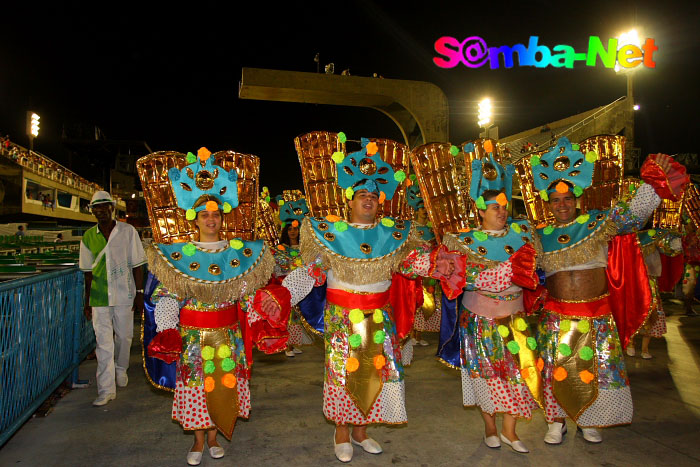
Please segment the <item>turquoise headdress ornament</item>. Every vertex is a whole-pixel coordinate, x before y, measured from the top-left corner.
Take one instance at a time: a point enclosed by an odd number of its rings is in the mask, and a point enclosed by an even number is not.
[[[544,201],[549,201],[549,194],[554,192],[565,193],[572,187],[573,194],[577,197],[581,196],[583,190],[592,184],[594,166],[598,156],[594,151],[589,151],[585,155],[579,151],[579,145],[571,143],[565,136],[558,140],[557,144],[541,156],[533,155],[530,160],[535,187]]]
[[[424,202],[419,186],[415,184],[409,186],[406,191],[407,195],[407,203],[415,210],[417,210],[424,207]],[[410,176],[413,177],[413,175]]]
[[[302,198],[296,201],[286,201],[280,200],[281,205],[280,208],[280,219],[283,223],[283,228],[286,223],[296,220],[301,223],[305,215],[309,214],[309,210],[305,199]]]
[[[210,151],[203,147],[199,149],[198,156],[188,152],[186,160],[189,164],[180,170],[176,167],[169,169],[168,175],[178,207],[186,210],[186,219],[194,220],[198,212],[206,209],[212,211],[220,209],[226,214],[238,205],[237,171],[233,170],[229,171],[213,163]]]
[[[348,199],[352,199],[354,192],[364,189],[379,195],[383,192],[387,200],[392,199],[399,184],[405,180],[406,176],[405,172],[401,170],[395,172],[390,164],[383,161],[378,152],[377,144],[366,138],[361,138],[362,149],[356,152],[351,153],[346,156],[341,152],[335,152],[332,157],[336,164],[338,177],[337,182],[341,188],[345,189],[345,194]],[[338,136],[340,143],[345,142],[346,136],[341,132]]]
[[[476,160],[472,161],[471,170],[470,197],[476,202],[477,209],[485,210],[487,205],[499,203],[505,205],[512,197],[512,180],[515,169],[513,165],[509,164],[504,167],[495,161],[493,153],[489,151],[487,160]],[[505,201],[501,195],[496,199],[485,201],[483,197],[483,193],[488,190],[494,190],[504,192]],[[465,148],[465,152],[469,148]]]

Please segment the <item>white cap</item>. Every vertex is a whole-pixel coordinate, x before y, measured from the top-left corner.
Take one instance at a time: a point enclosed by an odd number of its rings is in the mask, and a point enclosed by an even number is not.
[[[103,204],[107,203],[116,204],[109,192],[103,191],[96,191],[93,195],[90,205],[90,207],[100,204]]]

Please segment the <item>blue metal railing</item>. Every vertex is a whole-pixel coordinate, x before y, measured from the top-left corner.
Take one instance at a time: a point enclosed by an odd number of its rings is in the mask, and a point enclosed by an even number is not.
[[[74,267],[0,284],[0,447],[8,440],[62,382],[71,376],[77,381],[77,370],[80,363],[95,346],[94,330],[83,316],[83,273]]]

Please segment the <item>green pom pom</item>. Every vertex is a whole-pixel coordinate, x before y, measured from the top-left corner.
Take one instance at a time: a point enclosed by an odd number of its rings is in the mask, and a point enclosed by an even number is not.
[[[582,360],[587,361],[591,360],[592,359],[594,355],[594,351],[588,346],[583,346],[579,351],[579,356]]]
[[[574,186],[573,191],[575,197],[580,197],[583,193],[583,189],[579,186]]]
[[[546,202],[547,201],[549,201],[549,197],[547,191],[543,189],[539,191],[539,194],[542,200]]]
[[[232,248],[236,250],[241,250],[239,249],[243,248],[244,244],[241,240],[237,239],[231,239],[229,243],[231,247]]]
[[[186,158],[186,162],[189,164],[191,164],[197,161],[197,157],[193,154],[194,153],[188,152]]]
[[[349,320],[350,320],[352,324],[357,324],[361,323],[364,319],[364,313],[359,309],[354,309],[349,312]]]
[[[284,205],[285,203],[286,202],[282,199],[278,202],[278,206],[280,206],[280,207]]]
[[[216,369],[215,363],[211,360],[207,360],[203,365],[203,369],[205,374],[209,374],[213,373]]]
[[[343,153],[339,151],[335,151],[332,156],[332,160],[338,164],[342,163],[345,157]]]
[[[287,225],[286,222],[282,221],[284,222],[281,222],[281,227],[283,230],[286,226]]]
[[[426,224],[426,225],[428,228],[432,228],[433,226],[432,222],[430,221],[429,220]]]
[[[589,332],[590,328],[590,322],[587,320],[580,320],[582,321],[578,321],[576,328],[581,334],[585,334]]]
[[[381,224],[386,227],[392,227],[395,225],[395,221],[393,219],[386,217],[385,217],[381,219]]]
[[[548,235],[549,235],[554,231],[554,227],[550,225],[543,229],[543,234]]]
[[[522,332],[526,330],[527,329],[527,325],[526,321],[522,318],[517,318],[515,322],[515,326],[517,330]]]
[[[578,144],[572,144],[572,150],[578,151],[580,149],[580,145]]]
[[[520,232],[521,234],[521,229],[520,225],[516,223],[512,223],[511,225],[511,229],[515,232],[519,234]]]
[[[342,221],[336,221],[338,222],[334,222],[333,226],[336,231],[341,232],[345,231],[348,229],[348,225],[346,222]]]
[[[571,320],[565,319],[560,322],[560,330],[563,332],[569,332],[571,329]]]
[[[459,154],[459,148],[453,145],[451,145],[450,150],[449,150],[451,155],[455,156]]]
[[[583,215],[579,215],[576,219],[576,222],[580,224],[583,224],[589,221],[590,215],[588,214],[581,214]]]
[[[385,341],[385,337],[386,337],[385,333],[383,330],[379,330],[374,333],[373,338],[374,343],[379,344],[383,343]]]
[[[231,348],[227,345],[220,345],[217,350],[217,356],[221,359],[227,358],[230,357],[231,353]]]
[[[347,140],[347,138],[344,132],[339,132],[338,135],[338,141],[341,143],[345,143]]]
[[[476,200],[476,202],[475,203],[477,208],[481,210],[486,210],[487,208],[483,196],[479,196]]]
[[[291,250],[293,251],[289,251],[291,252],[289,253],[291,257],[295,257],[299,255],[299,252],[294,250]]]
[[[475,231],[473,235],[475,239],[482,242],[488,239],[488,234],[484,233],[486,232],[479,231]]]
[[[268,204],[270,201],[270,196],[266,196],[265,199],[265,200]]]
[[[213,347],[209,346],[206,346],[202,348],[201,353],[202,359],[207,360],[212,360],[214,357],[215,352]]]
[[[234,369],[236,365],[234,361],[230,358],[226,358],[222,361],[221,365],[222,371],[223,369],[226,373]]]
[[[415,181],[417,180],[417,178],[415,174],[411,174],[409,177],[410,180]]]
[[[356,334],[352,334],[349,338],[349,343],[352,348],[354,348],[359,347],[362,343],[362,337],[360,334],[354,333]]]
[[[569,345],[565,343],[560,343],[558,349],[560,354],[566,357],[571,355],[571,349]]]
[[[378,324],[383,322],[384,320],[384,316],[382,311],[380,310],[375,310],[372,317],[373,321]]]
[[[653,238],[656,234],[656,230],[652,229],[651,229],[649,230],[648,231],[648,235]]]
[[[507,345],[508,350],[513,354],[517,354],[520,350],[520,348],[519,344],[515,341],[509,341]]]
[[[590,151],[586,153],[585,158],[589,163],[594,163],[598,158],[598,157],[597,153],[593,151]]]
[[[196,248],[194,244],[190,243],[186,243],[182,248],[182,253],[187,256],[192,256],[196,253]]]
[[[193,209],[188,209],[186,212],[186,219],[191,221],[195,219],[197,215],[196,211]]]
[[[352,200],[352,199],[354,195],[354,189],[353,191],[352,187],[348,187],[345,191],[345,195],[348,200]]]
[[[630,184],[628,188],[630,193],[634,193],[636,191],[636,187],[634,185]]]
[[[532,155],[534,156],[531,156],[530,161],[531,167],[534,167],[540,165],[540,157],[536,155]]]
[[[436,280],[437,279],[431,278],[427,280],[429,285],[433,286],[437,285],[438,281]]]
[[[229,202],[225,202],[223,205],[223,212],[226,213],[226,214],[231,212],[232,208],[232,207]]]
[[[498,333],[503,337],[501,338],[506,338],[510,333],[510,331],[507,326],[503,325],[498,325],[497,329]]]
[[[404,171],[402,170],[400,170],[394,173],[394,179],[400,183],[401,183],[406,180],[406,175]]]
[[[532,350],[535,350],[537,347],[537,343],[535,338],[533,337],[527,337],[526,342],[527,342],[527,346]]]

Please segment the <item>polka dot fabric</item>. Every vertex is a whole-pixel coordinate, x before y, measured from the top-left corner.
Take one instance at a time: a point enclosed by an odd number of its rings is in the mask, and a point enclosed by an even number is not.
[[[185,430],[194,430],[215,428],[207,410],[206,395],[203,385],[201,386],[190,387],[179,381],[176,384],[175,396],[173,400],[172,413],[172,418],[180,423]],[[236,378],[238,383],[237,392],[239,404],[239,417],[248,419],[250,411],[250,397],[249,384],[248,380],[240,377]]]
[[[499,266],[495,268],[483,270],[476,279],[473,287],[480,290],[495,292],[500,292],[511,286],[511,280],[513,275],[511,263],[507,261],[499,264]]]
[[[479,406],[481,410],[488,414],[501,413],[507,413],[517,418],[531,418],[533,410],[539,408],[525,384],[510,384],[498,378],[485,379],[478,377],[471,378],[468,371],[461,370],[462,382],[463,406]]]
[[[640,335],[644,336],[648,336],[656,338],[660,338],[667,333],[666,319],[663,310],[658,310],[658,316],[652,325],[648,329],[642,328],[639,333]]]
[[[411,364],[413,359],[413,346],[410,340],[408,338],[402,348],[401,357],[401,361],[402,365],[407,366]]]
[[[179,310],[180,312],[178,301],[171,297],[162,297],[157,303],[154,312],[154,317],[156,325],[156,332],[158,333],[168,329],[176,329],[179,323]]]
[[[577,420],[577,424],[581,427],[598,427],[622,425],[631,423],[633,415],[633,405],[631,393],[629,386],[615,390],[599,390],[598,396],[594,403],[588,408],[583,413]]]
[[[438,307],[433,313],[430,317],[426,320],[424,315],[422,309],[416,310],[414,328],[419,331],[432,332],[440,332],[441,315],[441,311]]]
[[[371,408],[367,417],[359,410],[344,388],[335,386],[331,384],[324,384],[324,400],[323,411],[326,418],[336,424],[345,424],[364,425],[372,423],[402,424],[408,422],[404,404],[405,394],[404,381],[392,383],[384,383],[381,393]]]

